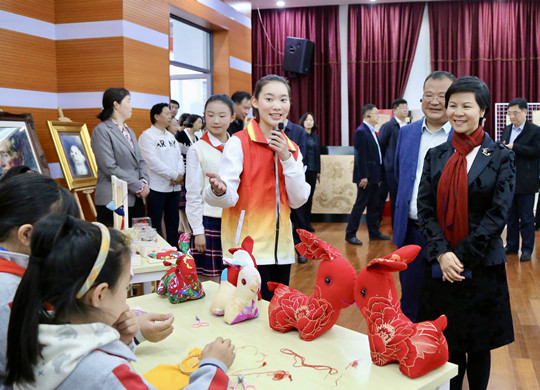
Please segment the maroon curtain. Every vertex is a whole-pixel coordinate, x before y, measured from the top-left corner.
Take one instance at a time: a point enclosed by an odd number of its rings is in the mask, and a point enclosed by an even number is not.
[[[304,112],[313,112],[318,125],[321,144],[326,145],[341,145],[341,114],[340,81],[341,83],[339,40],[339,6],[325,6],[274,10],[260,10],[260,18],[257,9],[252,14],[252,43],[253,85],[261,77],[268,74],[275,74],[287,76],[282,67],[286,36],[308,39],[315,43],[313,70],[310,74],[289,79],[292,91],[292,103],[289,118],[292,122],[297,123]]]
[[[362,5],[349,5],[348,60],[349,98],[349,125],[351,145],[355,128],[362,123],[361,109],[366,104],[373,103],[379,108],[390,108],[392,100],[402,97],[405,91],[417,44],[425,3],[398,3],[396,4]]]
[[[537,0],[519,1],[484,1],[475,2],[442,2],[428,3],[431,40],[431,61],[433,70],[447,70],[457,76],[474,75],[486,82],[492,94],[491,114],[489,114],[485,128],[493,137],[494,121],[494,103],[506,103],[517,97],[523,97],[532,102],[540,102],[540,5]]]

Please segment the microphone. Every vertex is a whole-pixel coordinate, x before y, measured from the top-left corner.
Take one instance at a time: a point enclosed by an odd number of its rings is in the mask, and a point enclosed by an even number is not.
[[[276,235],[274,251],[275,264],[278,264],[278,260],[277,256],[279,235],[280,229],[280,197],[279,178],[279,174],[278,163],[279,157],[276,150],[274,153],[275,171],[274,170],[275,175],[276,195]],[[281,122],[278,123],[278,128],[280,132],[283,132],[284,126],[285,125]]]
[[[278,129],[281,131],[285,130],[284,129],[284,124],[281,122],[279,122],[278,125]]]

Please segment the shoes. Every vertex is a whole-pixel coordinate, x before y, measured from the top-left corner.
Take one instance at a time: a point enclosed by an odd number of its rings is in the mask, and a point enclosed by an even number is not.
[[[308,259],[306,257],[299,255],[298,256],[298,263],[300,264],[304,264],[308,262]]]
[[[350,237],[346,237],[345,239],[349,244],[356,245],[363,245],[363,242],[358,239],[354,236]]]
[[[527,252],[522,252],[520,259],[520,262],[527,262],[531,260],[531,253]]]
[[[505,252],[507,255],[516,254],[518,253],[518,250],[516,249],[512,249],[508,247],[505,247]]]
[[[313,226],[309,225],[308,225],[305,230],[307,230],[309,232],[313,233],[315,232],[315,228]]]
[[[370,236],[370,241],[378,241],[388,240],[392,239],[388,236],[381,233],[377,234],[379,235]]]

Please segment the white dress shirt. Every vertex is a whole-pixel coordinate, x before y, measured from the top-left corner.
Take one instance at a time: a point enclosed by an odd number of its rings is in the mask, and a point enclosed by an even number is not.
[[[382,163],[382,156],[379,143],[377,134],[376,129],[375,127],[366,122],[363,123],[369,128],[374,139],[377,145],[379,155],[380,163],[381,165]]]

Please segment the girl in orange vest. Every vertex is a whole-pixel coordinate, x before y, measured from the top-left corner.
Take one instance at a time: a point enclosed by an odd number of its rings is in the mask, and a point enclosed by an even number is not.
[[[253,253],[262,279],[262,298],[270,300],[273,294],[268,290],[267,282],[272,281],[288,285],[291,265],[295,260],[295,255],[290,218],[290,209],[302,206],[309,197],[310,187],[305,181],[301,154],[297,145],[286,137],[280,127],[289,114],[291,92],[287,80],[278,75],[269,75],[260,79],[255,86],[251,102],[256,119],[252,120],[246,129],[234,134],[225,146],[218,174],[214,173],[207,173],[210,184],[205,190],[204,199],[210,205],[223,208],[221,237],[223,254],[229,253],[229,249],[239,247],[246,236],[251,236],[254,241]]]

